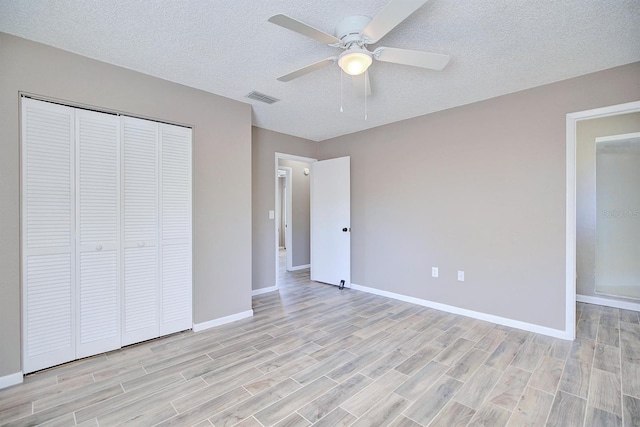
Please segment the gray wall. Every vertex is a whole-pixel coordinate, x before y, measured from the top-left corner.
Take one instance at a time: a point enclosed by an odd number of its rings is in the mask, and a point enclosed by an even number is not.
[[[125,112],[129,114],[194,126],[193,245],[194,322],[200,323],[251,309],[251,106],[231,100],[15,37],[0,33],[0,260],[0,377],[21,371],[19,211],[19,90],[71,103]]]
[[[576,291],[578,295],[594,296],[621,301],[633,301],[620,298],[595,294],[595,280],[596,202],[595,139],[598,137],[629,133],[640,132],[640,112],[609,117],[581,121],[577,123],[576,172],[576,232],[577,282]]]
[[[307,265],[310,263],[310,175],[305,176],[303,172],[304,168],[310,168],[309,163],[283,159],[279,159],[279,166],[292,167],[292,217],[290,223],[292,230],[292,248],[286,248],[292,251],[292,267]]]
[[[565,167],[566,114],[640,99],[640,62],[432,114],[321,142],[320,159],[350,155],[352,176],[352,283],[561,330],[565,328]],[[440,267],[440,278],[431,278],[430,266]],[[456,270],[465,270],[465,282],[456,281]]]
[[[275,152],[313,158],[317,158],[317,142],[259,128],[253,126],[252,131],[252,246],[253,256],[252,260],[253,290],[275,286],[276,241],[274,220],[268,219],[268,210],[275,210]]]

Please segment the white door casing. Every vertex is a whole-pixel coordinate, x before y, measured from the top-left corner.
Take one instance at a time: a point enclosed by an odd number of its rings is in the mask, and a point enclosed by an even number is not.
[[[350,286],[351,280],[350,249],[350,236],[351,232],[350,215],[350,156],[311,163],[311,279],[320,282],[337,285],[343,280],[346,287]]]

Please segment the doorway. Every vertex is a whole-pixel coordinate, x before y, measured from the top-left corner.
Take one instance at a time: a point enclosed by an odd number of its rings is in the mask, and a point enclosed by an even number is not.
[[[316,159],[281,153],[275,153],[275,199],[276,213],[274,230],[275,234],[275,283],[277,287],[296,278],[301,272],[307,274],[310,267],[310,164],[317,161]]]
[[[567,339],[575,339],[576,301],[579,301],[621,308],[638,309],[637,304],[632,305],[624,302],[580,295],[576,294],[577,270],[577,223],[576,219],[577,211],[576,199],[577,191],[577,133],[578,123],[589,120],[640,112],[640,101],[589,110],[567,114],[566,119],[566,255],[566,287],[565,300],[566,304],[565,335]]]
[[[278,166],[277,173],[276,211],[277,244],[278,250],[279,268],[279,272],[288,271],[292,270],[292,229],[289,223],[292,216],[291,177],[293,168],[284,166]]]
[[[640,132],[635,133],[616,135],[596,138],[596,192],[595,293],[604,296],[640,300],[640,225],[640,142]],[[640,129],[640,113],[635,119]]]

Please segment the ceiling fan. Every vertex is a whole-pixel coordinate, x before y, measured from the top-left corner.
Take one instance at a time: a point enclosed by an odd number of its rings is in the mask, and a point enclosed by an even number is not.
[[[382,11],[372,19],[368,17],[359,15],[346,17],[338,22],[335,29],[335,36],[329,34],[288,16],[281,14],[273,15],[268,21],[282,27],[314,39],[330,46],[344,49],[341,54],[314,63],[292,72],[279,77],[279,81],[286,82],[333,64],[337,62],[340,67],[345,73],[354,76],[354,86],[358,94],[370,94],[370,88],[367,70],[374,60],[437,70],[441,70],[446,66],[450,59],[449,55],[388,47],[379,47],[372,51],[366,47],[376,43],[429,0],[391,0]],[[365,85],[358,84],[362,79],[365,75]]]

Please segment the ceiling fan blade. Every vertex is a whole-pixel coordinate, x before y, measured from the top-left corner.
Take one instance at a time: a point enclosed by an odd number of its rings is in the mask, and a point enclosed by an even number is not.
[[[352,76],[352,81],[354,89],[356,96],[360,97],[364,97],[365,95],[370,96],[371,92],[370,77],[368,71],[356,76]]]
[[[377,14],[373,19],[365,28],[362,33],[369,40],[368,44],[373,44],[377,42],[400,23],[428,1],[429,0],[391,0],[382,11]]]
[[[395,48],[381,47],[374,51],[374,57],[378,60],[382,61],[436,70],[442,70],[448,63],[450,59],[449,55],[433,53],[411,50]]]
[[[330,65],[334,64],[337,59],[336,57],[332,57],[317,62],[297,70],[277,78],[278,81],[287,82],[294,79],[302,76]]]
[[[308,25],[291,17],[282,14],[278,14],[269,18],[268,21],[282,27],[314,39],[322,43],[328,44],[341,43],[340,39]]]

